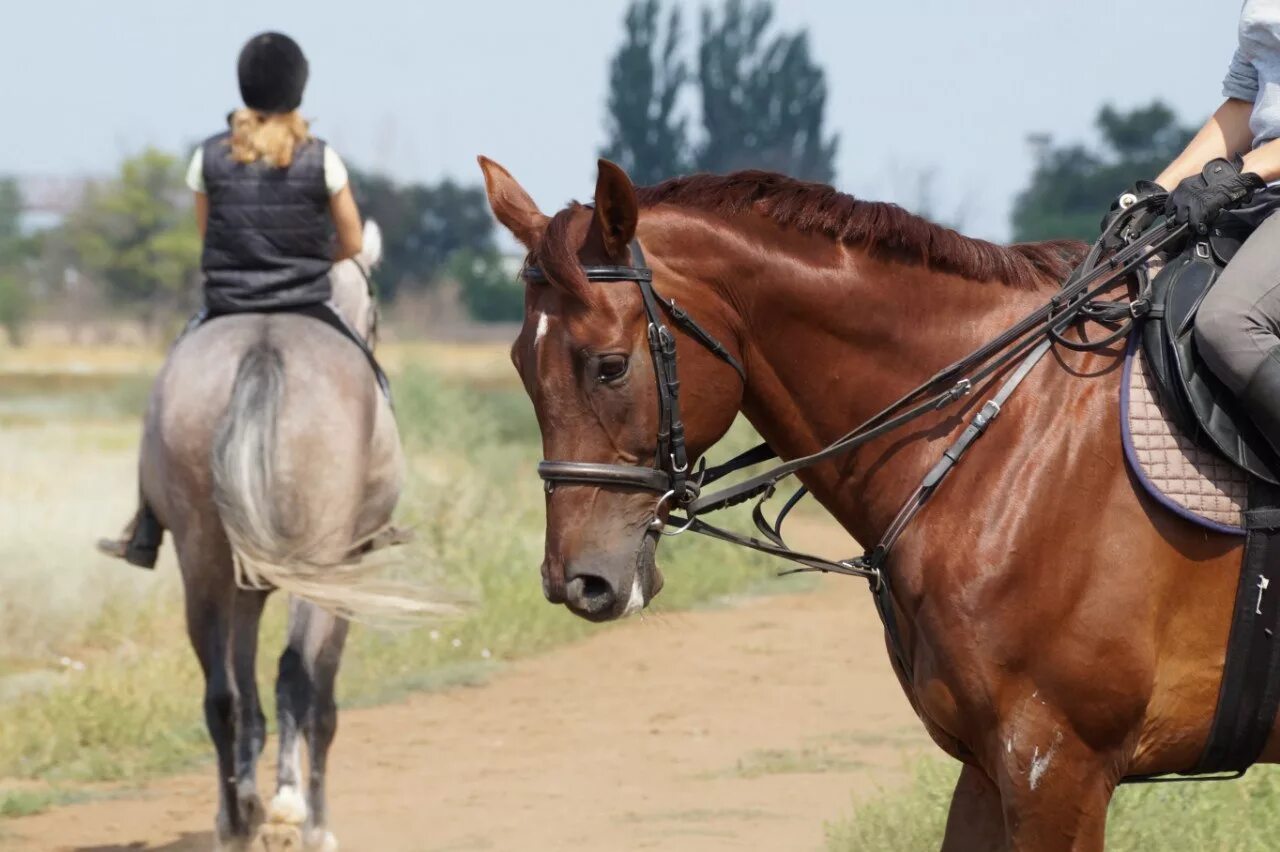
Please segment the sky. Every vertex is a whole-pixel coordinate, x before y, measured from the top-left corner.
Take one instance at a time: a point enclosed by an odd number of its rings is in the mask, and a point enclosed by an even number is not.
[[[242,42],[260,30],[279,29],[299,40],[312,69],[302,111],[349,162],[406,180],[480,180],[475,155],[484,153],[506,166],[546,212],[592,193],[597,152],[603,143],[608,59],[621,40],[625,0],[452,0],[448,2],[299,0],[109,0],[44,0],[6,3],[0,41],[0,174],[66,176],[109,174],[122,158],[149,145],[179,151],[222,127],[223,115],[239,103],[234,64]],[[913,205],[919,198],[919,175],[931,175],[934,213],[978,237],[1007,238],[1010,204],[1034,167],[1028,134],[1048,133],[1057,141],[1091,141],[1096,110],[1106,101],[1126,108],[1162,98],[1186,121],[1198,123],[1221,102],[1220,83],[1234,47],[1238,4],[1219,0],[968,0],[774,0],[780,29],[808,29],[813,54],[828,76],[828,128],[840,133],[836,185],[859,196]],[[701,3],[682,3],[691,46]]]

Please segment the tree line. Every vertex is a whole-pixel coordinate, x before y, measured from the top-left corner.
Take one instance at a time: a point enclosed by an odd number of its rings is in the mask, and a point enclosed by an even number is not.
[[[732,0],[701,8],[695,38],[691,44],[680,5],[656,0],[632,0],[622,22],[622,41],[610,59],[603,155],[620,163],[640,185],[695,171],[726,172],[744,168],[767,169],[814,181],[833,182],[839,138],[824,126],[827,91],[824,71],[811,55],[806,31],[778,32],[769,0]],[[126,160],[113,178],[93,184],[73,211],[56,227],[29,235],[20,228],[22,202],[16,181],[0,179],[0,325],[14,341],[37,303],[59,297],[88,298],[156,320],[192,309],[198,299],[199,240],[184,179],[185,159],[150,149]],[[524,290],[502,263],[482,186],[446,180],[437,183],[403,182],[353,167],[350,178],[363,214],[379,221],[384,233],[384,262],[375,279],[385,302],[430,290],[447,278],[459,283],[462,300],[473,318],[484,321],[520,319]],[[1136,178],[1153,176],[1192,135],[1169,108],[1159,102],[1127,111],[1104,105],[1096,117],[1099,145],[1035,138],[1035,168],[1011,211],[1011,230],[1015,241],[1067,237],[1092,239],[1111,198]]]

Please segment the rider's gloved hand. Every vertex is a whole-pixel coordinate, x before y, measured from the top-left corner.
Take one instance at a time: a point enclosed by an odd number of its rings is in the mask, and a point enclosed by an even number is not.
[[[1163,187],[1152,181],[1139,179],[1134,186],[1117,197],[1100,223],[1100,231],[1106,238],[1105,247],[1111,249],[1119,248],[1127,238],[1141,234],[1159,214],[1161,208],[1159,204],[1138,204],[1152,197],[1163,197],[1168,194]]]
[[[1259,175],[1249,172],[1242,172],[1243,160],[1238,155],[1230,160],[1220,158],[1209,161],[1200,174],[1182,180],[1169,196],[1164,213],[1178,224],[1189,223],[1193,231],[1201,235],[1207,234],[1211,225],[1222,211],[1248,202],[1256,191],[1266,187],[1266,183]]]

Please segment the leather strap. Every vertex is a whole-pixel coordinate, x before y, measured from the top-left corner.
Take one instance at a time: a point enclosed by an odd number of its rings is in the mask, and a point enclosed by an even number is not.
[[[537,466],[539,476],[549,485],[555,482],[562,482],[574,484],[622,485],[642,488],[660,493],[667,492],[669,480],[667,474],[661,470],[630,465],[599,463],[542,461]]]

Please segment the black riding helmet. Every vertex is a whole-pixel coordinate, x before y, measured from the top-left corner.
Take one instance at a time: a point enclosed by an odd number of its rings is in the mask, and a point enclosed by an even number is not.
[[[246,43],[239,56],[238,65],[239,88],[246,107],[266,113],[287,113],[299,108],[308,75],[308,63],[299,45],[288,36],[277,32],[265,32],[255,36]]]

